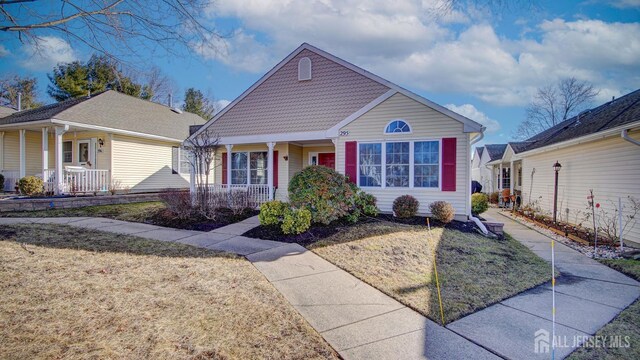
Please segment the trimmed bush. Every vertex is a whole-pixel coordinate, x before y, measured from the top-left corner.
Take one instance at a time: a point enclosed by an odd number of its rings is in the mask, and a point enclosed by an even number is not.
[[[494,204],[498,204],[499,200],[499,193],[497,192],[493,192],[489,194],[489,199],[490,203]]]
[[[439,221],[443,223],[449,223],[453,220],[455,215],[455,211],[453,207],[450,203],[443,201],[436,201],[430,204],[430,209],[433,217]]]
[[[21,194],[28,196],[35,196],[43,194],[44,190],[44,183],[42,179],[38,177],[32,176],[27,176],[20,179],[18,185]]]
[[[371,194],[365,192],[359,189],[356,196],[356,204],[357,208],[361,214],[368,216],[372,216],[374,217],[378,215],[379,211],[377,207],[377,200],[375,196]]]
[[[472,205],[472,213],[475,214],[480,214],[488,210],[488,201],[489,200],[488,195],[487,195],[483,193],[476,193],[474,194],[473,194],[471,199]]]
[[[394,200],[392,208],[394,213],[396,217],[401,218],[409,218],[414,216],[417,214],[419,206],[419,201],[414,197],[410,195],[404,195],[399,197]]]
[[[260,212],[258,216],[260,221],[260,224],[264,226],[277,225],[281,223],[288,209],[288,204],[277,200],[266,202],[260,206]]]
[[[4,190],[4,185],[5,179],[4,175],[0,174],[0,192],[3,192]]]
[[[311,224],[311,220],[312,216],[310,211],[304,207],[300,209],[287,209],[281,227],[282,232],[285,234],[298,234],[302,233],[306,231],[310,228]]]
[[[289,198],[292,205],[296,208],[305,208],[310,211],[313,223],[329,224],[334,221],[347,216],[356,209],[355,200],[355,191],[345,176],[338,173],[334,170],[323,166],[310,166],[294,175],[289,184]]]

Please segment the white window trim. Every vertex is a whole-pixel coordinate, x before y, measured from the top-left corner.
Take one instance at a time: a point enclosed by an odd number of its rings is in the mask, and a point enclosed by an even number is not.
[[[77,161],[78,165],[83,166],[87,164],[87,163],[91,161],[91,140],[89,139],[83,139],[79,140],[76,140],[75,147],[77,155]],[[88,157],[87,162],[81,162],[81,158],[80,149],[81,144],[87,144],[87,155]],[[92,163],[92,167],[96,165]]]
[[[241,151],[231,152],[233,160],[233,154],[238,153],[245,153],[247,156],[247,169],[246,167],[247,175],[247,180],[246,184],[236,184],[232,183],[231,185],[248,185],[246,186],[255,185],[262,185],[266,186],[269,184],[252,184],[251,181],[251,163],[250,165],[251,157],[250,159],[251,153],[267,153],[268,158],[268,150],[266,151]],[[268,166],[268,160],[265,168],[267,171],[267,181],[269,176],[273,176],[272,171]],[[232,167],[229,163],[227,171],[230,172],[232,171]],[[233,176],[231,176],[231,180],[233,181]]]
[[[442,139],[401,139],[396,140],[377,140],[357,141],[357,184],[360,188],[369,190],[380,189],[419,189],[427,191],[441,191],[442,183]],[[438,142],[439,153],[438,166],[439,170],[438,179],[438,187],[418,187],[414,186],[414,169],[415,165],[414,152],[414,142],[429,142],[434,141]],[[399,142],[410,142],[410,172],[409,187],[396,187],[386,186],[386,143],[397,143]],[[360,144],[375,144],[380,142],[381,146],[381,171],[382,179],[381,186],[360,186]]]
[[[189,152],[185,150],[182,147],[178,146],[178,162],[177,160],[178,166],[177,173],[180,175],[186,175],[190,174],[192,165],[191,166],[191,162],[187,167],[187,170],[183,169],[182,162],[183,151],[184,152],[188,153]]]
[[[390,121],[384,126],[383,130],[383,134],[386,135],[402,135],[411,134],[413,133],[413,129],[409,122],[403,119],[397,118]],[[409,128],[409,132],[386,132],[387,129],[389,125],[396,121],[401,121],[405,123]]]
[[[73,164],[74,160],[74,141],[72,140],[63,140],[62,142],[63,150],[63,154],[62,159],[63,163],[68,164]],[[65,157],[64,156],[65,153],[64,148],[64,143],[71,143],[71,151],[70,149],[71,155],[71,161],[69,162],[64,161]]]
[[[331,154],[331,153],[335,154],[335,151],[322,151],[318,152],[309,152],[308,155],[308,165],[311,166],[312,164],[312,157],[315,156],[316,156],[317,163],[319,163],[319,154]]]

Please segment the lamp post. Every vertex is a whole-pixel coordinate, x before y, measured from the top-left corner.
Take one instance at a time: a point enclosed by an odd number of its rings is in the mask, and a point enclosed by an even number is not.
[[[554,197],[554,205],[553,218],[553,222],[556,223],[557,219],[557,207],[558,187],[558,174],[562,166],[561,165],[557,160],[556,162],[553,166],[553,168],[555,172],[555,176]]]

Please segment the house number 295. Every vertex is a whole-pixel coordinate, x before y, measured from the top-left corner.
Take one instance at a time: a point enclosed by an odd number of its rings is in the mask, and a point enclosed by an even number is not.
[[[343,130],[341,131],[340,132],[340,136],[347,136],[349,135],[349,131],[347,130]]]

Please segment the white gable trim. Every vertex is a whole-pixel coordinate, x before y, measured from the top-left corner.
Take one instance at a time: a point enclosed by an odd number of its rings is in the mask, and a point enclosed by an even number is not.
[[[352,122],[367,112],[391,97],[398,92],[395,90],[389,90],[363,107],[340,122],[328,130],[327,131],[327,137],[331,138],[338,137],[340,129]]]
[[[53,118],[50,122],[53,124],[66,125],[90,130],[101,131],[116,134],[149,139],[181,143],[183,140],[150,134],[132,131],[113,128],[95,125],[66,121]]]
[[[200,129],[189,137],[195,136],[203,131],[247,96],[254,90],[296,56],[304,50],[309,50],[366,77],[402,94],[447,116],[464,124],[464,132],[483,132],[486,128],[478,123],[452,111],[427,99],[405,89],[395,84],[357,66],[309,44],[304,43],[296,49],[281,61],[255,83],[211,119],[203,125]],[[328,132],[335,128],[334,125]]]
[[[313,131],[309,132],[283,133],[239,136],[220,137],[219,142],[220,145],[233,145],[248,144],[274,142],[290,142],[312,140],[322,140],[327,139],[325,131]]]

